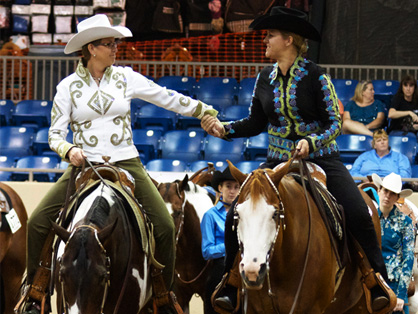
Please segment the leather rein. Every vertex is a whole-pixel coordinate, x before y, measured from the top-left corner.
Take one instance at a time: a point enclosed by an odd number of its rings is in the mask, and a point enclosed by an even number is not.
[[[177,247],[180,235],[184,225],[184,210],[187,200],[186,194],[183,190],[184,197],[181,208],[180,217],[179,227],[177,231],[176,230],[175,243],[176,249]],[[203,268],[194,278],[190,280],[186,280],[182,279],[180,274],[175,268],[175,273],[178,279],[184,284],[191,284],[198,280],[202,275],[208,267],[210,263],[210,260],[208,260]],[[176,188],[176,193],[180,200],[183,198],[180,191],[179,184],[178,182],[175,182]]]
[[[266,171],[264,169],[264,175],[266,176],[267,180],[275,193],[279,201],[279,207],[274,211],[273,218],[276,222],[276,230],[273,242],[272,242],[267,254],[266,261],[268,291],[268,295],[270,298],[275,312],[279,314],[280,312],[274,301],[275,294],[272,290],[270,276],[270,262],[274,252],[274,248],[276,241],[281,229],[286,230],[286,225],[284,221],[285,214],[285,210],[279,191]],[[300,294],[303,284],[308,263],[308,258],[311,246],[312,226],[312,219],[311,204],[309,200],[308,190],[303,179],[302,184],[308,208],[309,219],[308,232],[309,232],[308,239],[307,248],[306,248],[304,264],[301,276],[291,309],[289,313],[290,314],[294,313]],[[303,164],[299,167],[301,178],[305,175],[310,178],[310,174],[305,162],[303,159],[299,161]],[[242,290],[244,296],[242,301],[245,314],[247,310],[248,296],[244,282]],[[239,220],[239,216],[236,209],[238,202],[234,209],[234,228],[237,228]],[[250,173],[241,186],[237,197],[238,199],[243,188],[249,180],[253,173]],[[239,245],[242,249],[243,245],[237,232]],[[287,163],[288,167],[293,162],[294,158],[291,158]]]

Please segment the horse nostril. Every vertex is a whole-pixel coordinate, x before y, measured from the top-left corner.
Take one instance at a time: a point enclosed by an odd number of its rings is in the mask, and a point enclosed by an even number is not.
[[[260,269],[259,273],[262,274],[266,272],[266,263],[264,263],[260,265]]]
[[[255,257],[253,260],[254,264],[255,263],[257,262],[257,258]]]

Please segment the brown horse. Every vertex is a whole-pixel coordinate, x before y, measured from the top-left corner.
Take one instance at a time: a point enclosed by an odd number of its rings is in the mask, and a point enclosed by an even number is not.
[[[210,265],[208,261],[204,260],[201,251],[201,237],[200,222],[205,212],[213,206],[214,197],[204,188],[191,182],[186,175],[182,181],[178,180],[170,183],[162,183],[158,184],[158,189],[167,205],[167,207],[174,220],[176,229],[176,260],[175,269],[176,275],[175,280],[174,291],[177,297],[179,303],[183,310],[187,309],[193,294],[199,294],[203,299],[205,292],[205,287],[208,273],[210,272]]]
[[[145,247],[142,233],[136,231],[132,225],[131,221],[135,221],[126,198],[120,192],[109,186],[103,181],[91,187],[84,198],[80,200],[80,204],[70,226],[66,229],[54,224],[54,228],[57,234],[62,241],[57,253],[58,259],[56,268],[55,285],[57,292],[57,303],[58,313],[106,314],[117,313],[136,314],[147,302],[151,298],[150,265],[149,255],[144,252],[150,248]]]
[[[0,296],[0,313],[8,314],[12,314],[14,306],[18,301],[19,291],[22,281],[22,277],[26,267],[26,247],[27,217],[27,212],[21,199],[15,191],[6,184],[0,183],[0,210],[1,214],[0,219],[0,279],[1,283]],[[21,227],[13,233],[8,222],[5,217],[8,212],[12,211],[12,208],[20,221]]]
[[[239,171],[233,164],[229,163],[232,175],[242,186],[235,210],[237,229],[241,250],[241,260],[239,264],[239,271],[248,295],[247,313],[331,313],[335,314],[350,313],[368,313],[363,296],[363,292],[360,282],[360,274],[354,259],[346,268],[340,285],[336,285],[338,266],[325,225],[313,199],[309,194],[305,194],[303,187],[288,173],[290,162],[276,170],[266,169],[258,169],[247,175]],[[375,227],[380,229],[380,223],[374,218]],[[375,217],[377,217],[377,211],[373,206]]]

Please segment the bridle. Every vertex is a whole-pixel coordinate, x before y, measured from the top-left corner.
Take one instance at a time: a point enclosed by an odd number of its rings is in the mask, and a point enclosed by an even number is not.
[[[184,215],[185,207],[187,200],[186,194],[183,190],[183,197],[180,191],[179,183],[178,182],[174,182],[174,183],[176,187],[176,194],[179,198],[181,200],[183,199],[181,207],[181,210],[176,212],[176,216],[172,218],[175,218],[180,217],[179,226],[175,236],[175,244],[177,250],[178,243],[184,224]],[[181,278],[181,276],[179,272],[175,269],[175,273],[178,279],[184,284],[190,284],[198,280],[202,275],[210,264],[210,260],[208,260],[202,270],[192,279],[187,281]],[[166,189],[166,193],[168,193],[168,186]]]
[[[98,236],[98,230],[90,225],[81,225],[74,228],[65,245],[65,249],[73,237],[76,231],[80,229],[89,229],[94,233],[94,237],[101,250],[101,254],[105,257],[106,262],[106,266],[105,285],[102,299],[101,303],[100,312],[101,314],[105,313],[103,311],[108,292],[108,289],[110,285],[110,258],[107,254],[106,250],[100,240]],[[66,300],[64,289],[65,283],[61,275],[61,272],[59,272],[59,281],[61,284],[62,302],[63,300],[64,312],[67,314],[68,312],[68,304]]]
[[[276,313],[280,313],[276,305],[273,298],[274,294],[271,287],[270,272],[270,262],[274,252],[274,248],[276,241],[281,229],[286,230],[286,225],[284,220],[285,214],[285,210],[279,191],[268,174],[264,169],[263,173],[276,195],[279,201],[279,205],[276,209],[272,217],[276,223],[276,230],[274,238],[267,253],[266,260],[266,269],[268,289],[268,294],[271,300],[274,309]],[[312,227],[311,206],[306,186],[304,180],[302,180],[302,183],[307,203],[309,218],[309,233],[307,247],[306,249],[304,265],[301,277],[296,294],[289,314],[294,313],[301,290],[306,271],[308,258],[310,250]],[[244,283],[242,286],[242,291],[244,296],[243,301],[243,305],[244,313],[246,313],[248,300],[248,296]],[[238,201],[234,208],[234,223],[233,228],[237,229],[239,220],[239,216],[237,209]],[[238,199],[243,189],[253,174],[252,171],[246,178],[241,186],[237,199]],[[300,173],[301,177],[303,178],[304,172],[308,171],[304,160],[301,160]],[[243,244],[239,237],[239,233],[237,232],[238,241],[241,249],[241,257],[243,257]],[[287,162],[289,166],[293,162],[293,158]]]

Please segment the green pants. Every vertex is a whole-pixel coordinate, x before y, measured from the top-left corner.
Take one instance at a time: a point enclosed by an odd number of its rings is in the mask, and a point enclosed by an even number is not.
[[[156,259],[165,266],[163,272],[163,276],[168,289],[172,286],[173,281],[175,254],[175,229],[173,220],[169,213],[163,200],[144,168],[139,158],[135,158],[117,162],[114,165],[126,170],[131,173],[135,180],[135,196],[152,222],[154,227],[154,235],[156,243]],[[67,188],[70,178],[71,171],[73,166],[69,165],[62,177],[56,182],[41,201],[28,220],[27,270],[28,283],[32,283],[37,268],[39,264],[40,254],[47,236],[51,228],[51,221],[55,221],[59,214],[59,210],[63,207],[65,200]]]

